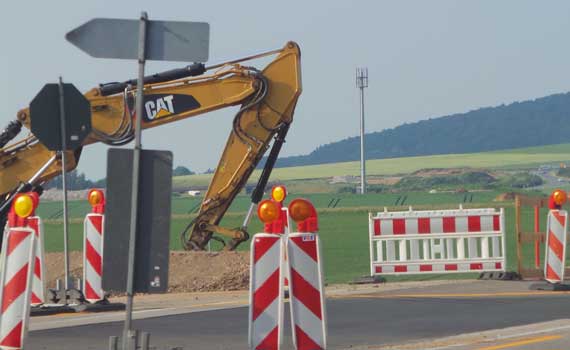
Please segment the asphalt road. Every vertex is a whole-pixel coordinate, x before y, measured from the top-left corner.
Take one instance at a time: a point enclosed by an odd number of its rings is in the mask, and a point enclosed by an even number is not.
[[[327,303],[329,338],[329,349],[345,349],[353,346],[403,344],[426,338],[437,338],[473,332],[516,326],[570,317],[570,294],[559,295],[482,297],[474,296],[409,297],[378,295],[360,295],[331,299]],[[151,344],[157,349],[231,349],[236,350],[247,349],[247,307],[201,312],[136,320],[134,324],[135,328],[151,332]],[[121,334],[122,322],[91,325],[30,332],[27,349],[58,349],[63,350],[108,349],[108,336]],[[286,327],[284,335],[285,341],[283,349],[291,349],[290,328]]]

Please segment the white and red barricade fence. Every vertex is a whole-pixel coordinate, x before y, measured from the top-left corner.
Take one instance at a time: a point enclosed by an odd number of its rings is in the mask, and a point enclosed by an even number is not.
[[[92,206],[93,212],[86,215],[84,222],[83,269],[83,286],[82,286],[84,297],[89,302],[94,303],[105,300],[105,293],[102,287],[102,265],[104,248],[103,244],[104,212],[104,208],[105,202],[102,190],[91,190],[88,195],[89,202]]]
[[[259,233],[253,236],[251,246],[249,331],[249,345],[252,350],[279,350],[282,342],[284,289],[285,281],[284,276],[288,278],[290,300],[291,324],[295,348],[301,350],[313,350],[326,349],[326,313],[322,265],[316,211],[310,202],[298,199],[291,202],[287,211],[296,223],[298,232],[290,233],[284,229],[281,207],[270,201],[264,201],[259,204],[258,214],[261,220],[266,223],[265,229],[274,229],[278,232]],[[266,225],[279,219],[281,223],[274,225]]]
[[[375,215],[369,213],[370,267],[370,275],[416,274],[506,271],[506,254],[504,213],[503,209],[459,209],[455,210],[408,211],[390,212],[386,210]]]
[[[567,235],[568,229],[568,213],[564,210],[550,210],[548,214],[547,223],[546,248],[545,257],[545,280],[551,283],[562,283],[564,279]]]

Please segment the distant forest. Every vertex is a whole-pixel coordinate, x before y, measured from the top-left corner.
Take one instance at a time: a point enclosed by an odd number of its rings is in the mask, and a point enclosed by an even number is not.
[[[429,119],[413,123],[406,123],[395,128],[367,134],[365,138],[366,159],[375,159],[457,153],[469,153],[564,143],[570,142],[570,93],[562,93],[527,101],[479,109],[465,113]],[[340,141],[320,146],[308,155],[279,158],[276,167],[284,167],[360,160],[360,137],[352,137]]]

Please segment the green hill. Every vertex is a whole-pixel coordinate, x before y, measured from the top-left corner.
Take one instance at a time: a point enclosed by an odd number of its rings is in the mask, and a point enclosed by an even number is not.
[[[456,168],[463,167],[497,169],[520,169],[536,167],[546,163],[555,164],[561,162],[570,162],[570,143],[554,145],[499,151],[464,154],[453,154],[369,160],[367,162],[367,175],[385,175],[408,174],[424,168]],[[360,172],[360,164],[358,160],[351,162],[344,162],[304,166],[279,168],[274,169],[271,176],[272,181],[283,181],[303,179],[314,179],[348,175],[358,176]],[[174,177],[174,187],[199,186],[206,186],[211,179],[211,175],[195,175]],[[248,182],[255,183],[260,175],[260,170],[256,170]]]
[[[511,149],[526,147],[557,144],[570,142],[570,93],[552,95],[538,99],[493,107],[483,108],[465,113],[424,120],[415,123],[405,124],[392,129],[366,134],[365,141],[367,159],[380,159],[456,153],[469,153]],[[308,155],[279,158],[276,167],[285,167],[354,161],[359,160],[360,154],[360,137],[352,137],[340,141],[320,146]]]

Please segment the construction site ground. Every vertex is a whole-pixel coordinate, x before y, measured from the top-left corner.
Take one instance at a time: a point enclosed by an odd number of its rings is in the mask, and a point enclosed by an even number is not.
[[[567,335],[570,328],[570,293],[529,290],[530,281],[439,281],[395,283],[375,285],[337,285],[327,287],[329,349],[462,349],[496,350],[500,349],[545,350],[566,349],[569,341]],[[157,349],[247,349],[247,315],[248,291],[173,293],[165,295],[143,295],[135,297],[135,328],[151,332],[151,343]],[[105,349],[109,336],[121,334],[124,311],[92,314],[72,314],[32,317],[29,349]],[[287,311],[284,338],[284,349],[292,348]],[[113,301],[123,302],[125,297],[115,297]]]

